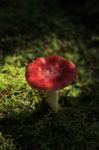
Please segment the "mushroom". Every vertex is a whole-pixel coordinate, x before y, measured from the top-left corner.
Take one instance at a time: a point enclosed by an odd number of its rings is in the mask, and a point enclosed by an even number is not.
[[[45,90],[46,94],[46,101],[50,106],[53,110],[57,110],[59,106],[58,103],[58,90],[61,89],[70,84],[76,79],[77,71],[75,64],[73,63],[69,60],[64,60],[66,59],[61,56],[57,56],[58,55],[54,56],[50,56],[42,57],[38,58],[29,64],[26,69],[26,79],[29,85],[33,88],[44,90]]]

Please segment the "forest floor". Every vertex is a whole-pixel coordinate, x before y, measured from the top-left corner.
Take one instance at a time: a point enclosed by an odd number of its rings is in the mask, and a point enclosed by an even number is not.
[[[49,2],[45,3],[45,0],[30,0],[29,2],[25,0],[17,1],[8,0],[8,4],[6,1],[0,8],[0,150],[99,150],[99,76],[98,78],[99,70],[99,33],[95,30],[81,21],[79,15],[70,15],[60,7]],[[44,92],[33,89],[30,88],[25,79],[25,71],[27,64],[37,57],[47,56],[50,55],[59,55],[71,60],[77,65],[78,73],[77,79],[75,83],[59,91],[59,103],[61,107],[57,112],[53,112],[45,102],[44,99],[46,98]]]

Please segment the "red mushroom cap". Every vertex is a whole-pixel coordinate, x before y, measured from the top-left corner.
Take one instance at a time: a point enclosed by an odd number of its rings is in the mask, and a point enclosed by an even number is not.
[[[49,90],[49,91],[53,90],[57,90],[62,88],[68,85],[74,81],[76,79],[77,71],[75,64],[74,64],[69,60],[65,60],[63,57],[59,56],[46,56],[48,57],[44,57],[38,58],[28,65],[26,69],[26,79],[30,86],[34,88],[45,90]]]

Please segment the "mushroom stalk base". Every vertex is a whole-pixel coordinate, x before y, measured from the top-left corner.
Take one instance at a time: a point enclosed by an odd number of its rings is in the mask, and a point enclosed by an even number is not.
[[[56,111],[58,108],[58,91],[47,91],[46,94],[46,98],[47,96],[46,101],[52,109]]]

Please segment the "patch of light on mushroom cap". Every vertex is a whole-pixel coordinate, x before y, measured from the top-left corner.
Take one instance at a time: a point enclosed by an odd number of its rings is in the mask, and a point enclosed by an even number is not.
[[[75,69],[76,65],[75,67],[75,64],[74,64],[71,62],[70,61],[69,68],[71,70]]]
[[[44,58],[40,58],[40,62],[43,62],[41,63],[46,64],[46,60]]]
[[[60,76],[60,74],[59,70],[57,70],[55,66],[49,65],[51,66],[46,67],[41,69],[41,68],[38,69],[39,73],[39,77],[40,75],[42,79],[43,77],[45,80],[49,80],[56,77]]]

